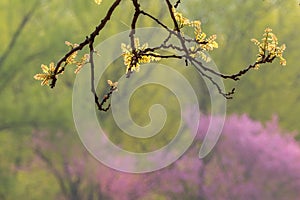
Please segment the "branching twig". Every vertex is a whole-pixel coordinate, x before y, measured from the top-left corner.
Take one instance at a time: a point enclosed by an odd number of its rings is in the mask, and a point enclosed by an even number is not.
[[[93,43],[96,37],[97,36],[98,36],[100,32],[105,26],[110,19],[114,11],[120,3],[123,0],[116,0],[112,5],[108,11],[106,15],[101,21],[101,22],[96,28],[90,35],[91,36],[87,37],[86,38],[83,42],[79,44],[79,46],[72,49],[67,53],[66,53],[64,57],[60,59],[56,65],[53,78],[52,77],[52,82],[50,85],[51,88],[54,88],[56,84],[57,79],[56,76],[64,71],[64,68],[59,69],[63,63],[67,61],[67,60],[73,53],[83,49],[86,46]]]
[[[181,0],[177,0],[177,1],[174,5],[175,8],[177,8],[181,2]]]
[[[177,0],[173,7],[171,0],[165,0],[166,7],[173,24],[173,28],[171,28],[156,17],[142,9],[139,0],[131,0],[134,12],[131,22],[129,38],[130,46],[122,45],[124,62],[127,67],[126,73],[128,78],[134,71],[138,71],[140,64],[147,63],[161,59],[181,59],[185,61],[186,65],[191,64],[201,75],[209,80],[217,89],[219,93],[227,99],[231,99],[235,91],[235,87],[229,92],[222,91],[221,87],[214,78],[215,77],[237,81],[251,69],[258,68],[260,64],[268,63],[272,63],[275,58],[280,58],[280,64],[285,65],[287,61],[281,56],[285,49],[285,45],[278,47],[278,42],[276,37],[268,27],[265,31],[264,37],[261,43],[255,39],[251,39],[259,48],[259,53],[256,62],[235,74],[227,75],[219,72],[211,68],[206,66],[204,62],[209,62],[206,52],[218,48],[218,44],[215,42],[216,34],[209,37],[201,30],[201,21],[191,21],[183,16],[182,14],[176,11],[181,1]],[[52,70],[53,63],[49,68],[46,66],[42,66],[43,70],[46,71],[46,75],[40,74],[36,75],[36,79],[43,80],[42,84],[48,83],[48,80],[52,80],[50,84],[51,89],[55,87],[57,79],[57,75],[61,74],[65,69],[66,65],[72,63],[78,52],[88,45],[89,49],[89,62],[91,65],[91,91],[94,96],[95,102],[99,110],[106,111],[110,108],[110,104],[106,107],[103,106],[110,98],[113,92],[117,89],[116,84],[109,81],[110,89],[104,97],[100,100],[96,92],[94,72],[95,68],[94,59],[94,42],[96,38],[107,24],[116,8],[120,5],[121,0],[115,0],[100,23],[92,33],[82,42],[78,45],[71,45],[72,49],[63,56],[57,63],[54,70]],[[153,47],[146,45],[140,46],[138,38],[135,37],[137,28],[137,21],[141,15],[150,19],[155,23],[166,31],[168,35],[159,46]],[[181,29],[185,27],[194,29],[195,37],[191,39],[185,37]],[[170,41],[175,38],[179,41],[178,45]],[[176,51],[176,53],[168,54],[171,50]],[[203,60],[197,59],[199,56]],[[79,62],[81,65],[83,62]]]

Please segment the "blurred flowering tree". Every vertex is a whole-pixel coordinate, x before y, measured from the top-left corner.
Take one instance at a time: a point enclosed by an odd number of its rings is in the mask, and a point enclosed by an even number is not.
[[[275,117],[264,126],[259,122],[251,120],[247,115],[239,116],[234,115],[227,118],[220,140],[211,154],[208,160],[204,160],[204,164],[202,170],[202,178],[204,182],[204,192],[206,199],[297,199],[300,194],[298,189],[300,186],[300,162],[298,162],[300,157],[300,147],[293,137],[292,133],[284,133],[278,126],[277,118]],[[198,138],[199,140],[203,139],[206,127],[209,121],[209,117],[203,117],[201,123]]]
[[[294,139],[292,133],[284,133],[278,126],[278,122],[276,116],[264,125],[251,119],[246,115],[241,116],[233,115],[227,118],[220,140],[209,156],[201,160],[196,157],[209,124],[210,116],[202,116],[195,143],[180,159],[170,166],[158,171],[146,174],[129,174],[113,170],[100,164],[77,147],[67,147],[47,140],[47,134],[35,133],[34,138],[34,147],[37,157],[45,163],[45,167],[55,176],[61,189],[61,199],[68,199],[171,199],[210,199],[214,200],[225,199],[263,199],[267,200],[282,199],[297,199],[300,195],[300,145]],[[193,116],[192,112],[186,113],[185,118],[188,123]],[[121,164],[133,164],[131,160]]]
[[[277,38],[270,28],[266,28],[261,42],[255,39],[251,40],[258,46],[258,53],[256,61],[251,64],[237,73],[228,75],[219,72],[205,65],[205,62],[210,62],[210,58],[208,58],[206,53],[218,48],[218,43],[216,42],[217,36],[215,35],[209,36],[203,31],[200,20],[190,20],[178,11],[181,1],[179,0],[173,2],[170,0],[164,0],[164,7],[169,19],[169,23],[165,23],[164,20],[143,9],[141,1],[137,0],[132,0],[130,4],[133,12],[130,28],[129,41],[129,45],[124,44],[120,44],[123,52],[124,63],[126,67],[125,72],[128,78],[135,72],[139,72],[141,64],[159,61],[162,59],[176,59],[183,60],[186,66],[191,65],[204,77],[210,81],[224,98],[231,99],[235,91],[235,88],[228,92],[222,90],[220,86],[215,79],[214,76],[224,79],[229,79],[237,81],[251,69],[258,68],[261,64],[272,63],[277,57],[282,65],[286,65],[286,61],[282,55],[285,49],[285,45],[279,45]],[[59,76],[71,65],[76,65],[75,73],[78,73],[85,64],[89,63],[91,68],[91,91],[98,109],[102,111],[107,111],[111,105],[105,106],[104,104],[110,97],[117,88],[117,82],[108,81],[110,88],[108,92],[101,98],[98,97],[95,84],[95,69],[94,56],[99,53],[94,48],[95,40],[102,32],[107,25],[116,9],[118,8],[122,0],[115,0],[107,11],[105,16],[96,27],[96,29],[79,44],[65,43],[71,48],[61,59],[56,62],[51,62],[49,66],[42,64],[41,66],[43,73],[34,75],[34,78],[42,81],[41,85],[48,85],[52,88],[55,87]],[[159,46],[149,46],[148,43],[140,45],[139,39],[136,35],[138,24],[138,20],[143,17],[150,19],[159,27],[163,28],[168,34],[167,38],[163,38]],[[78,53],[87,47],[90,52],[80,57]],[[191,39],[185,36],[183,31],[189,31],[194,33]],[[178,41],[179,45],[175,44],[171,42],[174,38]],[[100,5],[103,0],[95,0],[96,4]],[[169,54],[170,50],[176,50],[175,54]]]

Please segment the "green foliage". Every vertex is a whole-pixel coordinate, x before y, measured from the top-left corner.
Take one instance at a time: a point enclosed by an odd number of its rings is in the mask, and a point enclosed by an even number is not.
[[[242,3],[238,0],[231,1],[227,0],[223,1],[212,0],[212,1],[195,0],[189,1],[186,7],[186,13],[200,19],[206,29],[217,34],[220,48],[211,54],[221,72],[231,73],[241,70],[246,63],[253,62],[253,59],[257,53],[257,49],[250,42],[250,38],[260,38],[261,33],[267,25],[271,27],[277,35],[281,42],[285,43],[287,47],[285,57],[288,61],[287,68],[276,67],[280,64],[267,65],[257,71],[250,72],[247,77],[242,79],[238,85],[234,82],[225,84],[229,87],[237,86],[237,91],[233,99],[227,102],[229,113],[249,113],[251,117],[261,120],[268,120],[272,114],[278,114],[282,125],[290,130],[300,130],[300,125],[297,121],[300,111],[300,105],[297,103],[300,96],[299,90],[297,86],[299,82],[298,57],[298,50],[300,42],[299,31],[294,28],[300,26],[299,20],[300,15],[298,1],[294,0],[290,1],[279,0],[275,1],[265,1],[257,0],[244,2]]]
[[[28,140],[31,136],[32,130],[38,128],[51,130],[56,132],[58,130],[74,130],[71,109],[71,86],[74,78],[66,74],[66,79],[59,87],[59,91],[49,90],[42,90],[31,77],[36,71],[36,66],[40,66],[40,59],[49,60],[60,55],[65,49],[61,44],[68,38],[70,40],[76,40],[77,34],[71,34],[69,33],[84,32],[80,23],[71,12],[65,3],[61,1],[50,1],[44,2],[32,0],[24,2],[3,0],[0,4],[0,16],[1,28],[0,40],[2,48],[0,50],[0,71],[1,75],[0,84],[0,96],[1,100],[0,111],[0,156],[1,160],[0,165],[0,199],[55,199],[54,195],[58,193],[56,184],[51,174],[38,166],[32,169],[23,169],[24,166],[28,166],[32,156]],[[12,43],[13,37],[21,23],[29,12],[34,6],[37,1],[38,3],[33,12],[13,44]],[[62,19],[57,28],[54,24]],[[94,9],[95,16],[97,11]],[[68,27],[67,30],[62,27]],[[87,12],[83,15],[87,16]]]
[[[54,199],[59,192],[58,185],[53,176],[48,173],[43,165],[23,169],[18,167],[28,166],[33,156],[28,142],[32,135],[32,131],[36,129],[48,130],[55,132],[61,130],[71,135],[63,137],[62,146],[67,146],[71,143],[79,144],[77,136],[74,130],[71,107],[71,98],[74,75],[73,70],[65,73],[63,79],[54,91],[47,88],[42,89],[32,77],[39,69],[41,62],[49,63],[55,59],[59,59],[67,49],[63,43],[67,40],[75,43],[81,41],[83,36],[93,31],[95,26],[104,15],[100,10],[106,10],[112,1],[104,0],[100,6],[96,6],[93,1],[69,0],[34,1],[0,0],[0,40],[2,48],[0,48],[0,101],[0,199]],[[238,91],[233,100],[228,101],[228,112],[249,113],[251,117],[262,120],[269,119],[272,114],[276,113],[280,116],[280,121],[286,128],[300,130],[300,125],[297,120],[300,113],[300,105],[298,101],[300,95],[298,87],[299,83],[298,60],[299,32],[294,28],[300,26],[299,20],[300,16],[297,0],[289,1],[280,0],[274,1],[264,1],[258,0],[248,1],[230,0],[218,1],[191,0],[185,2],[184,14],[191,19],[200,19],[204,28],[209,33],[216,33],[218,37],[219,49],[211,53],[221,72],[232,73],[237,72],[249,63],[254,61],[257,51],[256,47],[251,44],[250,39],[254,37],[258,39],[266,26],[271,27],[278,34],[278,38],[287,45],[286,58],[288,62],[288,68],[282,68],[274,66],[266,66],[248,74],[247,78],[242,79],[237,87]],[[152,100],[146,103],[139,101],[132,102],[131,111],[137,123],[143,125],[148,122],[147,112],[152,103],[166,103],[167,112],[173,112],[172,105],[177,104],[176,100],[171,98],[172,104],[167,103],[159,98],[168,92],[162,88],[154,94],[153,88],[142,88],[147,94],[152,94]],[[127,11],[128,2],[124,2],[118,10],[97,42],[101,41],[118,32],[128,30],[130,25],[132,11]],[[135,148],[130,150],[144,151],[142,142],[135,146],[136,141],[131,138],[122,138],[114,125],[110,123],[110,114],[104,117],[99,116],[109,131],[117,133],[109,137],[118,144],[134,144]],[[26,15],[34,6],[37,1],[37,6],[12,47],[9,47],[12,37]],[[154,15],[164,17],[164,11],[155,6],[161,3],[144,0],[143,5],[148,8]],[[172,135],[168,135],[164,138],[160,135],[152,140],[159,147],[168,142]],[[209,98],[208,93],[204,92],[200,99],[202,108],[208,110]],[[176,128],[176,115],[178,111],[174,111],[174,117],[169,119],[166,129]],[[144,26],[152,26],[153,22],[143,18],[137,24]],[[115,63],[118,69],[124,66],[121,59]],[[202,82],[198,84],[197,90],[206,90]],[[104,83],[115,71],[108,71]],[[10,53],[4,59],[3,55],[8,48]],[[235,86],[235,83],[229,83],[228,87]],[[137,99],[142,92],[135,93]],[[169,23],[168,19],[163,18],[164,22]],[[52,160],[59,159],[53,155]],[[102,91],[101,87],[105,87],[100,85],[98,89]],[[163,198],[158,195],[154,198]]]

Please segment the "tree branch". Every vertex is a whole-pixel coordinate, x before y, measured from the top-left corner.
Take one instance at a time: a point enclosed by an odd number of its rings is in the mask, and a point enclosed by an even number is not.
[[[105,26],[110,19],[114,11],[120,3],[123,0],[116,0],[112,5],[108,11],[106,15],[101,21],[100,23],[92,33],[91,33],[89,37],[86,37],[86,38],[83,42],[79,44],[79,46],[72,49],[62,58],[60,59],[56,65],[54,73],[54,76],[52,77],[52,81],[50,85],[51,88],[54,88],[57,80],[56,75],[61,73],[64,71],[64,67],[63,66],[60,70],[61,65],[75,52],[79,50],[82,50],[85,46],[93,44],[96,36],[98,36],[100,32]]]

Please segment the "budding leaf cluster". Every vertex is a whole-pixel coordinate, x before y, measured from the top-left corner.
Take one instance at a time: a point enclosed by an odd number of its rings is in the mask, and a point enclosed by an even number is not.
[[[51,62],[49,66],[48,68],[48,66],[43,64],[42,63],[41,68],[43,72],[43,73],[36,74],[34,77],[36,80],[40,80],[42,81],[41,83],[42,87],[44,85],[49,85],[49,81],[53,79],[54,76],[58,76],[54,74],[55,66],[53,62]]]
[[[257,61],[256,68],[259,68],[261,62],[262,63],[271,63],[275,58],[279,59],[281,65],[284,66],[287,64],[286,60],[283,56],[283,52],[284,52],[286,48],[286,47],[285,43],[280,46],[278,46],[278,40],[275,34],[273,32],[272,34],[272,29],[268,28],[266,28],[260,43],[257,39],[253,39],[251,40],[257,47],[258,45],[259,54],[257,54]]]
[[[76,59],[78,55],[78,51],[74,51],[71,55],[67,57],[65,62],[60,66],[55,74],[55,66],[54,62],[51,62],[49,66],[49,67],[43,64],[42,63],[41,67],[43,71],[43,74],[36,74],[34,77],[34,79],[43,81],[42,82],[41,85],[49,85],[51,80],[52,81],[55,77],[56,79],[58,78],[58,74],[63,74],[64,70],[64,68],[68,65],[74,65],[77,67],[74,71],[75,74],[77,74],[85,64],[89,62],[89,54],[85,54],[78,60],[76,60]],[[73,50],[73,49],[78,47],[79,45],[75,43],[75,44],[70,43],[72,42],[66,41],[65,40],[65,44]]]
[[[127,45],[123,43],[122,42],[121,47],[123,52],[124,64],[126,67],[126,74],[129,74],[134,71],[138,72],[140,69],[140,64],[144,64],[149,63],[152,61],[158,61],[162,58],[160,58],[158,53],[152,53],[151,55],[147,55],[148,51],[147,53],[148,44],[146,43],[141,46],[140,45],[139,38],[135,38],[134,41],[134,51],[130,45]]]
[[[200,20],[196,20],[192,21],[187,18],[183,16],[183,14],[179,12],[173,7],[172,10],[174,14],[175,18],[178,23],[180,29],[184,28],[185,27],[190,27],[194,28],[195,40],[196,42],[202,50],[211,51],[215,48],[218,48],[218,43],[215,41],[217,38],[216,34],[209,37],[207,37],[206,33],[203,32],[201,26],[201,22]]]

